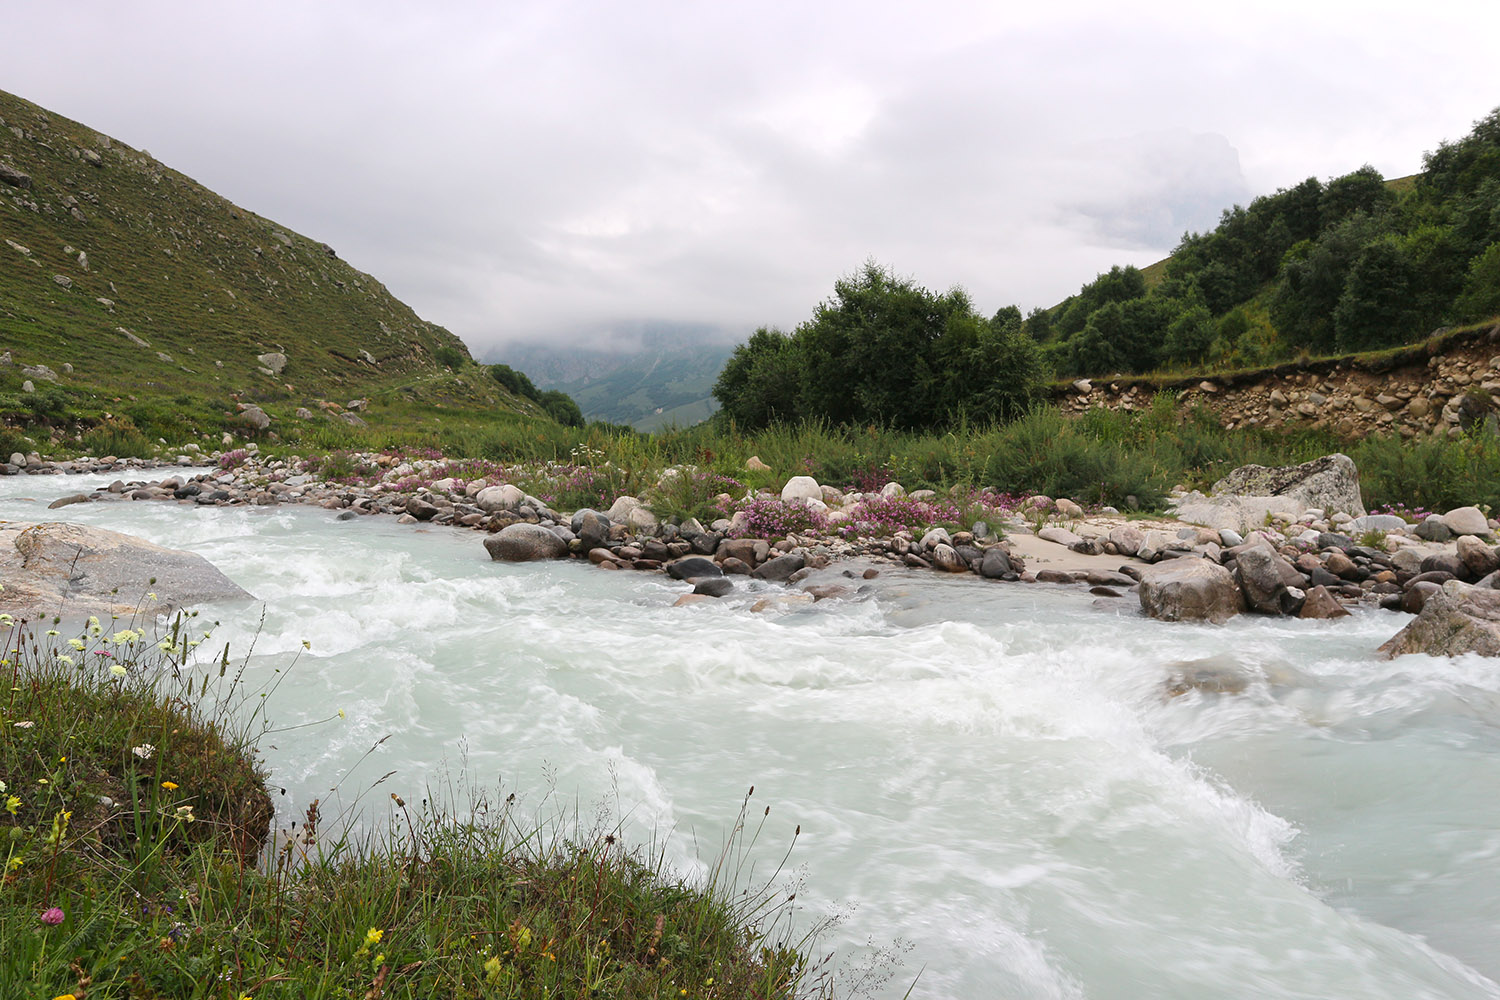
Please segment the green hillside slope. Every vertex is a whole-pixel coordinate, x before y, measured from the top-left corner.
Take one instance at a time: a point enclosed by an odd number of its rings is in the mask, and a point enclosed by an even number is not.
[[[225,429],[244,431],[240,404],[254,403],[273,416],[277,431],[296,433],[298,407],[326,422],[353,398],[372,398],[363,418],[378,421],[382,402],[513,413],[539,413],[536,405],[514,398],[475,369],[458,337],[419,317],[375,279],[340,260],[335,249],[228,201],[140,150],[0,91],[0,348],[15,364],[0,364],[0,417],[13,426],[50,425],[52,435],[108,426],[123,434],[218,436]]]

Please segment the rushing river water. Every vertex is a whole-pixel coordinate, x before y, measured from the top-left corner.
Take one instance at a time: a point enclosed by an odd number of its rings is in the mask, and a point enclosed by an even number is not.
[[[715,854],[748,786],[771,812],[759,845],[772,867],[801,825],[794,853],[807,913],[841,916],[821,941],[853,966],[883,945],[901,961],[882,994],[961,998],[1500,998],[1500,660],[1374,657],[1405,616],[1370,611],[1335,623],[1238,618],[1225,627],[1168,625],[1097,607],[1081,590],[886,570],[856,596],[779,613],[751,614],[745,603],[672,608],[684,586],[654,574],[606,573],[581,564],[492,564],[477,534],[301,508],[204,508],[158,503],[95,503],[46,512],[46,502],[108,478],[21,477],[0,481],[0,519],[74,519],[199,552],[258,598],[258,603],[209,607],[217,641],[255,647],[252,680],[285,673],[267,708],[279,728],[335,717],[333,721],[267,736],[266,754],[285,823],[315,798],[350,801],[388,770],[397,773],[364,800],[382,811],[387,789],[415,799],[456,771],[478,785],[503,784],[536,806],[608,803],[637,842],[656,837],[683,869]],[[1241,693],[1165,693],[1174,663],[1207,660],[1250,677]]]

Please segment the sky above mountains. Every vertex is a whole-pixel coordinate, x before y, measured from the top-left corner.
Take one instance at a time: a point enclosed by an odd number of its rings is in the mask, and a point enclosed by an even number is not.
[[[330,245],[428,318],[458,333],[478,354],[514,340],[607,341],[611,332],[653,321],[706,324],[740,340],[758,325],[794,326],[868,257],[937,290],[962,284],[981,310],[1052,305],[1113,263],[1147,264],[1169,253],[1185,229],[1211,228],[1223,208],[1315,175],[1325,179],[1370,163],[1390,178],[1419,171],[1423,152],[1464,134],[1500,101],[1493,64],[1500,3],[1442,3],[1419,15],[1397,3],[1098,4],[890,3],[616,3],[158,2],[150,4],[9,2],[0,87],[148,151],[231,200]]]

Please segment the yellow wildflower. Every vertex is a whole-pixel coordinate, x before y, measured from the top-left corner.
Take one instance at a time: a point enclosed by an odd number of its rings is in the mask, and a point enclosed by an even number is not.
[[[11,795],[7,797],[5,805],[6,811],[15,816],[22,803],[21,799],[15,795]]]
[[[162,781],[161,786],[164,790],[172,791],[176,790],[179,786],[177,783],[170,781]]]
[[[364,941],[364,947],[368,948],[380,942],[383,938],[383,929],[371,928],[367,930]]]

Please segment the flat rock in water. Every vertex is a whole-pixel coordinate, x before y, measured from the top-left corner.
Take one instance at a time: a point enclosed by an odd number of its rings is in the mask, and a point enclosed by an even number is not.
[[[139,610],[151,615],[208,602],[254,598],[196,553],[161,547],[140,538],[99,528],[56,522],[38,523],[9,522],[0,525],[0,575],[6,588],[0,592],[0,609],[18,617],[50,616],[127,615]],[[146,595],[155,593],[155,602]]]

